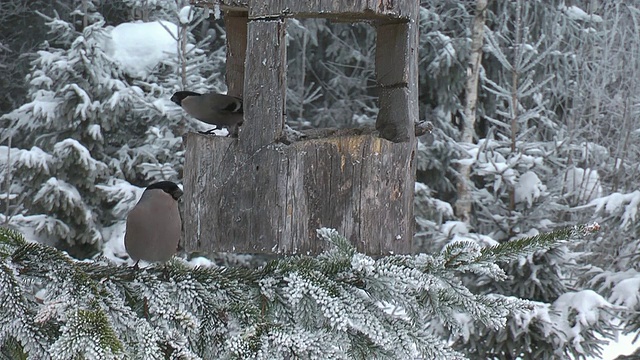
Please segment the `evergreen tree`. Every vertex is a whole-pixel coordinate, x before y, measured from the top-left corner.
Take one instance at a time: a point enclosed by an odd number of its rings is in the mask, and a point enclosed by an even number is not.
[[[29,77],[31,101],[1,118],[6,127],[4,138],[11,137],[14,156],[0,158],[3,169],[2,184],[11,183],[6,199],[16,205],[2,219],[22,229],[34,229],[36,238],[68,250],[81,257],[97,253],[105,239],[103,232],[118,233],[127,212],[141,191],[138,187],[160,180],[178,181],[181,177],[183,158],[181,134],[196,126],[185,121],[182,113],[169,100],[172,93],[184,86],[195,86],[198,91],[215,70],[210,66],[199,66],[206,63],[207,55],[193,41],[190,31],[207,15],[203,13],[190,24],[185,24],[182,29],[170,22],[147,23],[158,28],[175,45],[171,47],[175,54],[182,50],[180,57],[162,53],[152,68],[132,69],[131,62],[118,53],[123,47],[115,35],[119,28],[105,27],[105,21],[92,2],[86,0],[74,14],[81,14],[71,22],[57,17],[45,17],[51,30],[50,40],[38,54]],[[159,15],[150,14],[155,20],[171,14],[172,21],[179,22],[175,1],[157,2]],[[182,77],[187,81],[181,86],[175,82],[176,76],[185,67],[189,71]],[[126,24],[132,28],[139,31],[144,24]],[[115,224],[118,229],[107,228]]]
[[[449,242],[466,239],[485,247],[500,242],[508,243],[524,236],[530,236],[565,225],[573,220],[560,216],[567,213],[566,194],[579,189],[568,187],[568,175],[575,173],[568,169],[573,149],[571,144],[558,145],[557,136],[566,132],[566,127],[558,118],[556,101],[564,101],[555,82],[556,59],[571,50],[560,46],[560,39],[573,36],[577,21],[561,8],[549,4],[519,1],[507,3],[492,2],[487,24],[478,114],[481,120],[476,127],[476,142],[462,147],[453,141],[459,132],[441,119],[455,118],[460,110],[459,100],[440,103],[434,98],[434,120],[443,126],[435,132],[436,139],[430,146],[418,145],[418,163],[419,175],[426,184],[420,186],[417,201],[423,204],[416,213],[419,230],[417,243],[422,249],[433,251],[447,246]],[[509,275],[507,281],[497,282],[472,276],[464,283],[475,291],[515,296],[534,301],[533,311],[510,319],[507,327],[497,330],[469,325],[469,332],[458,335],[456,348],[477,359],[552,358],[596,354],[604,341],[597,338],[596,334],[606,337],[613,336],[612,318],[606,312],[612,306],[601,296],[589,290],[571,292],[577,281],[569,276],[577,258],[583,255],[571,246],[562,246],[502,266]],[[471,164],[472,194],[474,215],[470,224],[452,221],[453,209],[442,205],[441,200],[452,200],[453,186],[441,177],[451,174],[450,166],[459,162]],[[448,38],[431,52],[437,54],[441,48],[444,55],[427,57],[437,66],[453,64],[464,74],[466,70],[452,60],[454,55],[469,52],[457,49],[455,40]],[[568,299],[592,303],[599,312],[587,321],[580,321],[585,310],[567,304]],[[460,10],[442,5],[434,8],[449,15]],[[428,17],[429,25],[437,28],[442,15]],[[462,48],[470,44],[467,33],[457,33],[464,40]],[[450,20],[448,27],[455,31],[461,25]],[[547,92],[559,96],[548,99]],[[583,205],[589,198],[580,199]]]
[[[38,57],[33,63],[33,72],[29,75],[31,101],[5,116],[4,120],[11,123],[10,129],[14,144],[37,144],[26,158],[33,158],[47,154],[46,159],[36,160],[46,166],[38,168],[36,173],[21,173],[13,171],[12,193],[24,193],[24,216],[19,218],[47,239],[65,239],[63,246],[76,245],[94,247],[102,242],[99,220],[100,210],[95,184],[107,180],[109,170],[103,155],[106,145],[103,132],[116,132],[109,140],[116,141],[117,137],[126,135],[113,113],[126,113],[131,105],[121,101],[109,101],[112,94],[127,86],[119,77],[117,69],[102,51],[102,43],[106,37],[102,18],[95,13],[85,18],[93,22],[80,31],[76,31],[73,24],[57,18],[48,18],[47,24],[51,29],[53,43],[38,52]],[[30,167],[19,163],[24,158],[18,158],[18,163],[6,167],[11,170]]]
[[[503,327],[508,318],[530,306],[528,302],[511,297],[473,294],[462,283],[458,276],[461,272],[484,275],[495,280],[505,279],[506,274],[495,264],[529,254],[594,230],[588,227],[576,227],[482,249],[472,242],[464,241],[450,244],[439,254],[397,255],[375,259],[356,252],[348,240],[329,229],[319,229],[318,235],[333,246],[318,257],[297,256],[272,261],[260,269],[209,267],[192,267],[179,259],[140,270],[133,267],[116,266],[105,259],[79,262],[48,246],[27,242],[17,233],[0,227],[0,297],[4,300],[0,306],[0,350],[6,357],[35,359],[118,358],[162,359],[166,358],[275,359],[297,358],[314,359],[404,359],[421,357],[427,359],[464,359],[463,355],[451,349],[438,333],[433,324],[442,324],[449,329],[464,331],[467,322],[481,323],[490,328]]]

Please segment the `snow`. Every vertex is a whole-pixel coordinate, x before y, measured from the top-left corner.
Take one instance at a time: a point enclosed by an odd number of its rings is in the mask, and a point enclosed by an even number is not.
[[[82,166],[82,168],[86,170],[94,176],[98,176],[98,173],[104,171],[107,167],[107,165],[94,159],[91,155],[88,149],[75,139],[68,138],[55,144],[53,152],[58,159],[66,159],[73,156],[78,156],[77,164]]]
[[[85,90],[80,87],[76,84],[70,84],[63,87],[60,91],[65,92],[71,89],[79,98],[80,96],[81,100],[76,107],[74,114],[74,118],[80,116],[82,120],[86,120],[89,118],[88,113],[92,113],[100,108],[100,101],[94,101],[92,102],[90,97]]]
[[[51,122],[55,120],[58,115],[56,110],[61,101],[56,98],[55,92],[41,89],[35,92],[33,101],[25,104],[20,107],[17,112],[20,114],[24,114],[32,112],[32,116],[36,118],[39,117],[46,119],[47,122]],[[20,122],[31,121],[31,117],[26,116],[20,119]],[[32,123],[29,127],[34,127]]]
[[[124,244],[124,238],[126,226],[126,221],[122,220],[111,226],[103,228],[102,233],[104,239],[107,239],[103,247],[103,251],[102,255],[114,262],[120,264],[127,263],[128,256]]]
[[[215,267],[216,265],[214,262],[204,257],[195,257],[193,258],[187,262],[190,266],[195,267]]]
[[[566,15],[573,20],[577,20],[589,22],[591,21],[594,22],[599,23],[603,21],[602,17],[594,14],[590,15],[580,8],[576,6],[571,6],[565,7],[563,9]]]
[[[432,202],[435,206],[437,211],[443,215],[445,217],[452,217],[454,216],[454,212],[452,207],[450,203],[436,199],[434,198]]]
[[[53,157],[36,146],[33,146],[30,150],[11,148],[10,155],[12,164],[20,164],[30,169],[38,169],[38,171],[42,171],[47,175],[49,172],[49,167],[53,160]],[[9,148],[6,146],[0,146],[0,159],[7,159]]]
[[[584,201],[590,201],[598,197],[602,196],[603,190],[600,184],[600,180],[597,170],[585,169],[577,167],[574,167],[567,170],[565,177],[565,189],[568,194],[573,194],[578,197],[579,200]]]
[[[601,357],[587,357],[587,360],[615,360],[618,356],[623,355],[629,355],[635,351],[639,346],[640,344],[632,342],[636,334],[634,333],[624,335],[620,335],[616,341],[612,341],[608,344],[604,346]]]
[[[67,235],[71,230],[68,226],[61,221],[47,215],[42,214],[36,215],[30,215],[26,216],[19,214],[11,217],[11,226],[15,228],[22,233],[27,241],[37,242],[53,246],[58,242],[59,238]]]
[[[95,140],[100,141],[104,140],[101,132],[101,126],[97,124],[93,124],[89,126],[88,126],[87,130],[88,134]]]
[[[505,162],[498,162],[490,161],[492,162],[481,163],[477,165],[476,173],[481,176],[493,175],[495,179],[493,185],[494,192],[499,190],[504,183],[509,184],[514,184],[517,174],[517,172],[513,169]]]
[[[18,231],[23,235],[26,241],[31,242],[35,242],[52,246],[55,246],[58,239],[52,236],[47,236],[38,232],[38,230],[43,222],[40,221],[47,221],[49,218],[45,215],[35,215],[25,216],[21,214],[11,216],[9,219],[10,227]],[[0,213],[0,222],[4,224],[7,220],[4,214]],[[34,223],[38,223],[37,227],[34,227]]]
[[[120,218],[125,218],[129,211],[134,207],[138,200],[142,195],[144,189],[133,185],[126,181],[121,179],[111,179],[108,183],[96,185],[96,187],[105,193],[105,197],[112,199],[118,199],[117,203],[110,209],[113,215]]]
[[[419,182],[416,181],[414,184],[414,192],[419,192],[423,191],[429,193],[431,193],[430,189],[426,184]]]
[[[546,190],[546,187],[535,173],[531,171],[527,171],[520,176],[516,185],[515,190],[515,199],[516,203],[526,203],[530,207],[532,206],[533,202],[539,198]]]
[[[553,307],[558,313],[561,320],[557,321],[557,325],[578,352],[584,353],[581,343],[584,339],[582,333],[584,330],[597,323],[601,316],[601,311],[615,307],[601,296],[592,290],[583,290],[576,292],[568,292],[562,295],[553,303]],[[573,313],[576,317],[569,318]]]
[[[609,213],[616,211],[616,209],[622,208],[624,203],[626,202],[625,196],[620,193],[616,192],[608,196],[608,198],[608,200],[604,201],[603,200],[607,199],[607,198],[599,199],[599,201],[602,201],[606,212]]]
[[[455,61],[457,55],[457,51],[453,45],[454,41],[448,36],[439,31],[432,31],[427,34],[428,37],[432,38],[434,42],[441,44],[442,47],[438,50],[437,55],[428,66],[427,69],[428,73],[437,74],[441,68],[450,68]]]
[[[192,22],[194,18],[195,13],[195,9],[190,6],[186,6],[179,10],[179,20],[181,24],[186,25]]]
[[[449,236],[459,234],[467,234],[469,233],[469,229],[468,225],[464,222],[460,221],[447,221],[441,225],[441,227],[440,231],[445,234],[448,234]]]
[[[158,21],[146,23],[140,22],[120,24],[112,29],[110,43],[106,45],[108,55],[112,57],[122,68],[126,73],[133,77],[145,77],[161,62],[169,55],[173,55],[177,54],[177,42],[178,26],[168,21]]]
[[[621,281],[616,284],[612,290],[612,295],[611,293],[610,300],[615,304],[622,305],[634,310],[635,310],[637,306],[640,301],[640,275],[635,277],[629,278]]]
[[[55,194],[54,201],[59,202],[64,200],[70,209],[73,205],[72,204],[82,204],[82,198],[76,187],[62,180],[60,180],[51,176],[36,194],[33,202],[41,201],[45,202],[45,205],[50,204],[51,196],[50,194]],[[59,204],[64,208],[65,204]]]
[[[562,311],[568,314],[571,309],[575,310],[577,314],[576,319],[582,326],[588,326],[596,323],[599,317],[599,309],[611,307],[613,306],[601,296],[592,290],[584,290],[579,292],[569,292],[561,295],[553,304],[554,308]]]
[[[634,223],[637,215],[638,207],[640,204],[640,191],[637,190],[627,194],[613,193],[608,196],[600,197],[591,201],[587,206],[595,206],[595,213],[601,212],[603,210],[608,214],[618,214],[622,208],[624,211],[621,215],[621,222],[620,227],[624,228]]]
[[[214,17],[217,21],[218,20],[222,18],[221,14],[221,10],[220,5],[219,3],[215,3],[213,10]]]

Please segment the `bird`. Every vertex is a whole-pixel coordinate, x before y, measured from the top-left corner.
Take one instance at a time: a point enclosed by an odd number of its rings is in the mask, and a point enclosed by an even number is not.
[[[243,123],[243,103],[241,98],[217,93],[210,93],[202,94],[191,91],[178,91],[173,94],[170,100],[185,110],[188,114],[201,121],[217,127],[203,133],[209,133],[218,128],[227,128],[232,137],[237,137],[238,131],[238,127]]]
[[[172,181],[161,181],[149,185],[143,193],[141,198],[127,216],[124,242],[126,250],[130,258],[135,261],[144,260],[150,262],[167,262],[177,251],[178,244],[181,234],[181,220],[178,205],[178,200],[184,192]]]

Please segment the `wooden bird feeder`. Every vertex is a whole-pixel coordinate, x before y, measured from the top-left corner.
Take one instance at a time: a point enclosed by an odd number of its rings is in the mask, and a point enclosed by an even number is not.
[[[185,211],[185,250],[210,252],[225,251],[250,253],[317,254],[327,247],[317,238],[316,228],[331,227],[349,239],[359,251],[373,255],[410,252],[414,229],[413,204],[415,173],[415,147],[414,124],[418,119],[417,61],[418,43],[418,2],[414,0],[246,0],[242,1],[212,0],[193,2],[197,6],[222,7],[227,34],[227,72],[228,94],[244,98],[244,121],[237,138],[221,137],[191,133],[186,135],[186,158],[184,167]],[[287,18],[328,18],[349,22],[369,21],[375,25],[377,34],[376,70],[379,93],[379,111],[375,132],[334,136],[303,140],[288,144],[282,143],[285,120],[286,58],[285,23]]]

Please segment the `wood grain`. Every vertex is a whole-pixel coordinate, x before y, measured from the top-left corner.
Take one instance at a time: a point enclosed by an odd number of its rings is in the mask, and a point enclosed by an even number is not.
[[[283,20],[277,19],[271,21],[257,20],[249,21],[245,74],[251,74],[245,77],[244,97],[244,115],[245,121],[240,130],[239,139],[246,152],[250,154],[282,137],[285,119],[286,67],[286,58],[285,25]]]
[[[414,226],[413,199],[415,176],[415,123],[418,119],[417,58],[418,35],[417,30],[418,2],[414,0],[256,0],[240,1],[218,0],[225,12],[228,42],[228,60],[227,79],[230,95],[243,94],[245,120],[236,139],[190,133],[185,136],[186,155],[184,168],[185,234],[184,248],[188,251],[218,252],[223,251],[258,253],[317,254],[327,247],[317,239],[316,230],[321,227],[334,228],[349,239],[359,251],[373,255],[410,252]],[[346,20],[376,19],[378,35],[376,61],[377,79],[380,87],[379,112],[375,131],[367,129],[324,131],[287,145],[281,143],[285,120],[286,62],[285,17],[327,17]],[[213,1],[206,1],[203,6],[213,6]]]
[[[338,0],[272,0],[268,1],[260,0],[249,0],[249,18],[258,18],[288,17],[301,18],[307,17],[318,18],[357,19],[363,20],[368,19],[407,19],[412,17],[414,8],[413,3],[417,0],[352,0],[348,1]]]
[[[189,251],[214,251],[298,253],[318,254],[326,246],[316,238],[316,229],[320,227],[333,227],[344,235],[361,251],[371,254],[405,253],[410,251],[413,232],[414,148],[410,142],[394,143],[372,135],[345,136],[296,142],[290,145],[271,144],[252,154],[247,154],[236,139],[190,133],[186,136],[185,189],[185,248]]]
[[[376,76],[379,89],[379,111],[376,123],[376,128],[384,138],[394,142],[415,142],[415,123],[419,122],[418,103],[418,71],[417,67],[418,51],[418,40],[417,15],[408,22],[379,24],[377,28],[376,59]]]
[[[226,66],[226,81],[228,88],[227,94],[232,96],[243,97],[245,66],[247,43],[247,35],[248,21],[247,12],[235,11],[224,11],[224,21],[226,32],[227,57]]]

